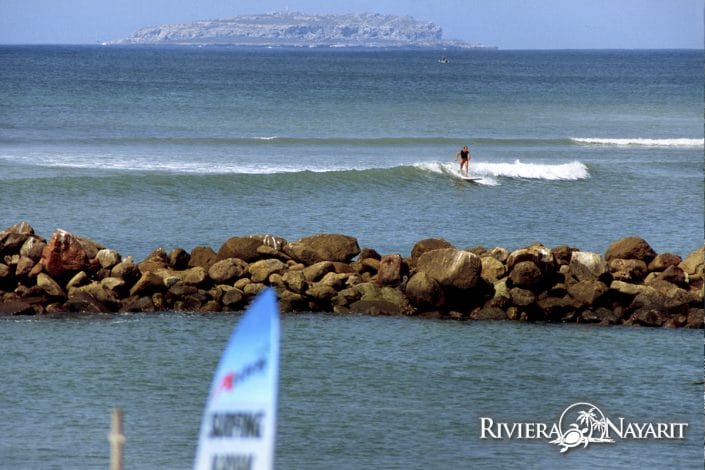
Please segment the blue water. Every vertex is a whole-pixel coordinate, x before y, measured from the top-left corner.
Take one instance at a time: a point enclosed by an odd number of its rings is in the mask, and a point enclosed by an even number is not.
[[[66,46],[0,46],[0,227],[25,219],[47,238],[58,226],[140,259],[156,247],[218,246],[230,236],[267,232],[293,240],[322,231],[357,236],[360,245],[407,256],[416,240],[440,236],[462,248],[481,244],[515,249],[538,241],[550,246],[565,244],[601,253],[615,240],[633,234],[647,239],[656,251],[686,255],[703,244],[703,51],[382,51]],[[401,318],[342,317],[314,313],[284,318],[277,460],[279,468],[702,468],[703,458],[702,332],[577,326],[446,322]],[[210,376],[238,315],[159,314],[60,321],[0,321],[0,468],[106,468],[109,409],[118,404],[126,410],[126,468],[190,468]],[[594,403],[613,418],[689,422],[687,441],[623,441],[574,449],[565,454],[545,441],[484,441],[479,438],[479,417],[508,421],[554,422],[565,408],[579,400]],[[482,179],[475,184],[458,180],[454,154],[465,144],[472,150],[471,172]],[[449,64],[438,64],[439,55],[449,56]]]
[[[481,322],[463,323],[419,319],[306,314],[283,317],[276,462],[281,469],[378,468],[418,469],[425,468],[701,468],[703,463],[703,416],[702,331]],[[125,413],[125,468],[191,468],[203,409],[215,366],[239,315],[202,315],[165,314],[120,316],[106,319],[0,321],[1,375],[0,404],[0,468],[107,468],[109,452],[107,437],[112,406],[121,406]],[[620,415],[630,422],[687,422],[686,440],[616,440],[611,444],[594,443],[562,453],[546,440],[481,440],[480,417],[506,422],[556,422],[565,408],[579,401],[591,402],[616,422]]]
[[[4,46],[0,52],[0,195],[13,203],[0,204],[0,220],[7,225],[26,218],[47,237],[57,226],[93,238],[125,254],[142,257],[158,246],[191,248],[201,244],[217,247],[230,236],[268,232],[293,240],[319,232],[347,233],[381,252],[408,254],[415,241],[432,236],[442,237],[461,247],[479,245],[518,248],[538,241],[550,246],[565,244],[599,252],[623,236],[638,235],[648,240],[658,252],[671,251],[684,256],[701,244],[703,221],[703,60],[701,51],[485,51],[453,52],[449,64],[438,64],[436,52],[200,48]],[[483,179],[477,185],[456,180],[454,154],[466,143],[472,149],[471,171]]]

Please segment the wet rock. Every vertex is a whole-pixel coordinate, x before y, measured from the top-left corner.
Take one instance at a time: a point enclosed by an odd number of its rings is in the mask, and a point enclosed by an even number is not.
[[[245,293],[238,289],[233,287],[227,290],[224,294],[221,300],[222,304],[227,307],[232,309],[242,307],[245,299]]]
[[[76,313],[109,313],[111,310],[88,293],[83,291],[78,291],[75,295],[68,299],[63,305],[63,307],[66,311]]]
[[[508,319],[506,313],[501,309],[497,307],[484,307],[470,314],[470,318],[474,320],[497,321],[503,321]]]
[[[637,237],[627,237],[611,244],[608,248],[605,254],[605,258],[608,262],[614,259],[633,259],[640,260],[648,264],[656,257],[656,253],[644,239]]]
[[[443,291],[439,283],[425,272],[418,272],[411,277],[407,283],[405,292],[407,297],[412,304],[420,308],[426,309],[433,308],[439,308],[444,305],[445,299]]]

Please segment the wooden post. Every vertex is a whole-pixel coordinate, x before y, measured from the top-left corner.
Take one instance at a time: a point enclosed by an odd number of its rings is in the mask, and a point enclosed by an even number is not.
[[[110,470],[122,470],[122,448],[125,442],[125,437],[123,434],[122,427],[123,411],[119,408],[113,408],[112,412],[111,427],[111,431],[108,437],[108,439],[111,445],[110,462]]]

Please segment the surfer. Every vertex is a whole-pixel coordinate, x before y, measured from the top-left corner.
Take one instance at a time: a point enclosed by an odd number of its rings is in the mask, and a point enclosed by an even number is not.
[[[460,161],[460,171],[462,176],[468,176],[468,168],[469,160],[471,159],[471,155],[469,150],[467,146],[464,146],[456,155],[456,161]]]

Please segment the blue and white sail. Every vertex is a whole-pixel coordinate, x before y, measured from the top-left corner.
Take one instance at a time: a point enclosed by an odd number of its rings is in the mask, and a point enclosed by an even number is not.
[[[275,291],[267,289],[256,297],[234,330],[230,338],[216,370],[203,416],[194,469],[272,469],[274,464],[279,358],[279,315]]]

